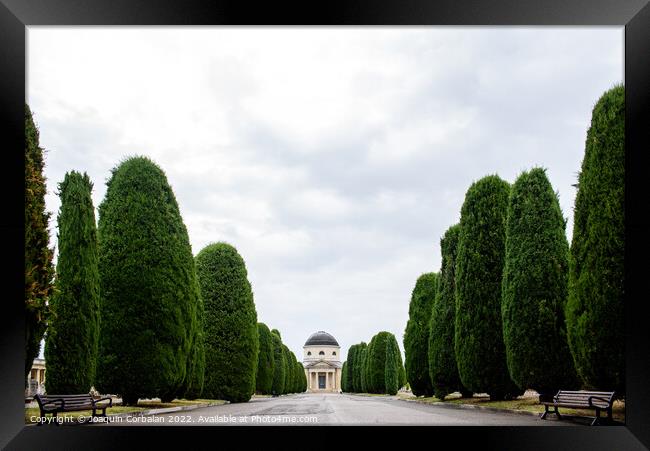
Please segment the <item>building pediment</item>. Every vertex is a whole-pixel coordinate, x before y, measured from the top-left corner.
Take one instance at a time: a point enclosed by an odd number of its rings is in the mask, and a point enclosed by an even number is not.
[[[341,368],[341,366],[339,362],[334,361],[320,360],[316,360],[316,361],[305,363],[304,366],[306,369],[321,368]]]

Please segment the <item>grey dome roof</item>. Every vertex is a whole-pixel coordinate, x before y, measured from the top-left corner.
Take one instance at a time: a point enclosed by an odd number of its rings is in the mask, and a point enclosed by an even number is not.
[[[322,331],[318,331],[310,336],[306,342],[304,346],[330,345],[335,346],[340,346],[336,340],[333,336],[326,332]]]

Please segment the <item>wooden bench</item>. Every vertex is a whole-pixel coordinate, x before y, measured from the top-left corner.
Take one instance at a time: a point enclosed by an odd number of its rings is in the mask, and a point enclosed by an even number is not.
[[[557,407],[562,407],[584,409],[595,409],[596,415],[591,425],[600,424],[601,417],[600,416],[601,411],[606,411],[608,415],[608,421],[612,422],[612,409],[615,392],[589,391],[571,391],[561,390],[554,396],[552,401],[545,401],[541,403],[545,406],[545,412],[541,415],[541,419],[545,419],[548,413],[555,413],[558,419],[562,418]],[[554,407],[554,411],[550,411],[548,407]]]
[[[41,395],[37,394],[33,397],[38,403],[40,411],[40,416],[43,420],[48,412],[52,418],[57,418],[57,413],[62,412],[92,410],[92,418],[100,416],[106,417],[106,408],[112,407],[112,398],[106,397],[96,399],[90,394],[56,395]],[[39,421],[37,425],[42,425],[44,421]],[[108,403],[99,404],[104,401],[108,401]],[[98,409],[103,413],[97,414]],[[58,425],[58,421],[52,421]]]

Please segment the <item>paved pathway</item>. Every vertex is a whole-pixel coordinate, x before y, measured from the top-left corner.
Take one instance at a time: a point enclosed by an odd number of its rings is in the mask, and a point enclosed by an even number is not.
[[[574,424],[568,421],[541,420],[536,416],[521,414],[439,406],[400,400],[395,397],[371,397],[342,394],[297,394],[272,398],[254,398],[250,402],[201,408],[192,411],[171,413],[142,417],[140,421],[120,423],[127,425],[256,425],[278,425],[282,424],[297,425],[326,425],[330,424],[347,425],[484,425],[495,426],[528,425],[550,426],[561,425],[565,426]]]

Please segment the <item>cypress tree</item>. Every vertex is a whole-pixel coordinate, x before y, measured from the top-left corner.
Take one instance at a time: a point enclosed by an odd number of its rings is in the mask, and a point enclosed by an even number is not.
[[[368,392],[367,381],[367,368],[366,363],[369,345],[361,347],[358,354],[357,362],[360,386],[360,392],[364,393]]]
[[[505,223],[510,189],[509,184],[494,174],[473,183],[468,190],[461,210],[460,229],[456,267],[455,353],[460,377],[463,385],[474,392],[487,393],[495,400],[515,397],[521,393],[509,376],[506,360],[501,319],[501,287],[505,248]]]
[[[259,347],[258,366],[256,378],[256,389],[258,393],[265,394],[271,394],[273,381],[274,369],[273,343],[272,342],[271,332],[267,326],[263,323],[258,323]]]
[[[285,372],[284,389],[284,393],[287,394],[291,393],[293,389],[292,382],[293,384],[293,375],[294,371],[293,362],[290,351],[287,346],[284,344],[282,345],[283,351],[285,358]]]
[[[385,394],[395,395],[399,389],[399,370],[400,364],[399,357],[400,351],[396,340],[393,334],[389,334],[386,340],[384,380],[385,390]]]
[[[29,373],[33,364],[33,360],[39,355],[41,341],[46,329],[48,309],[47,304],[52,294],[54,271],[52,262],[53,250],[49,248],[49,239],[48,222],[51,216],[45,209],[46,180],[43,174],[44,166],[43,151],[39,143],[39,132],[35,124],[29,107],[25,104],[25,350],[26,354],[25,365],[25,379]]]
[[[568,256],[569,248],[565,233],[565,223],[557,196],[546,176],[544,169],[535,168],[521,174],[512,186],[509,203],[507,220],[502,302],[503,334],[509,371],[512,379],[523,390],[531,388],[543,395],[552,396],[561,388],[575,387],[576,381],[574,368],[567,342],[564,315],[564,310],[567,294]]]
[[[602,95],[593,109],[590,128],[587,133],[585,153],[580,172],[574,210],[574,224],[569,265],[569,293],[566,309],[567,329],[569,344],[577,372],[585,387],[603,390],[615,390],[623,395],[625,391],[624,318],[624,265],[625,231],[624,215],[625,155],[624,139],[625,133],[625,93],[623,85],[617,85]]]
[[[205,345],[206,365],[204,389],[205,396],[214,399],[223,399],[233,402],[247,402],[255,391],[259,346],[256,310],[244,260],[233,246],[222,242],[205,246],[196,257],[196,265],[200,289],[205,305]]]
[[[58,227],[58,249],[56,291],[50,304],[50,319],[46,338],[44,354],[47,364],[47,375],[46,386],[48,393],[88,393],[94,382],[97,360],[100,319],[99,315],[100,301],[97,242],[95,215],[91,196],[92,184],[88,176],[74,171],[66,174],[63,181],[59,185],[59,194],[61,205],[57,219]]]
[[[302,365],[299,361],[296,360],[295,363],[296,387],[295,391],[296,393],[300,393],[304,392],[303,385],[304,373],[304,369]]]
[[[97,377],[97,389],[105,393],[121,394],[124,404],[136,404],[139,398],[159,397],[164,401],[172,399],[186,383],[188,360],[191,356],[192,337],[197,326],[195,311],[199,294],[191,249],[186,228],[181,217],[176,199],[163,171],[147,157],[134,157],[126,160],[112,170],[112,175],[107,184],[106,196],[99,208],[98,240],[100,285],[102,294],[100,315],[102,319],[101,328]]]
[[[272,388],[272,393],[279,395],[284,393],[284,383],[286,376],[286,358],[283,349],[281,339],[279,333],[275,328],[271,332],[273,346],[274,364],[274,372]]]
[[[357,361],[357,353],[359,346],[358,344],[354,344],[349,348],[346,361],[348,362],[347,385],[350,392],[360,392],[359,388],[361,388],[357,386],[357,380],[355,380],[355,371],[358,379],[359,369],[356,365]]]
[[[398,364],[398,381],[399,389],[403,388],[407,383],[407,381],[405,369],[401,354],[401,353],[398,348],[397,358]]]
[[[367,347],[367,345],[364,341],[356,345],[356,351],[354,356],[354,365],[352,377],[352,382],[355,392],[363,392],[361,382],[362,375],[363,369],[362,362],[360,361],[362,353],[364,352]]]
[[[437,292],[432,312],[429,330],[429,371],[435,396],[442,401],[446,395],[458,391],[462,393],[468,392],[462,385],[459,377],[454,348],[455,314],[455,270],[457,247],[460,230],[458,223],[448,229],[440,242],[442,261]]]
[[[370,393],[386,393],[386,387],[385,383],[386,373],[386,355],[387,343],[392,335],[389,332],[383,331],[375,335],[372,339],[368,349],[367,362],[367,382]]]
[[[347,360],[343,363],[342,367],[341,382],[341,388],[342,392],[349,392],[348,385],[348,371]]]
[[[433,388],[429,374],[428,355],[429,326],[433,304],[436,294],[439,276],[435,273],[427,273],[421,275],[417,280],[413,290],[409,307],[409,318],[404,335],[404,342],[406,366],[406,376],[414,395],[427,397],[433,395]]]
[[[195,313],[196,326],[192,338],[191,354],[188,360],[188,366],[187,370],[188,374],[187,382],[182,396],[188,399],[197,399],[202,395],[205,378],[205,348],[204,325],[205,315],[204,306],[202,298],[198,295]]]

